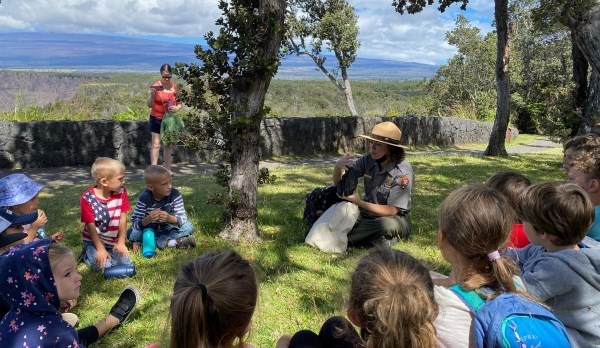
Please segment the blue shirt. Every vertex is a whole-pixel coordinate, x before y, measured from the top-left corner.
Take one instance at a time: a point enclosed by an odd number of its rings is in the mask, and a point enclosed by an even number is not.
[[[594,209],[595,215],[594,220],[587,234],[587,236],[597,241],[600,241],[600,204],[599,206],[595,206]]]

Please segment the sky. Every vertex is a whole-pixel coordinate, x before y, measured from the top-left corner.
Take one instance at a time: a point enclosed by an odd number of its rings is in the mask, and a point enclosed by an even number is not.
[[[123,36],[191,44],[203,43],[203,34],[209,31],[218,31],[214,23],[219,17],[218,0],[17,0],[0,0],[0,32],[5,33],[22,31],[34,32],[78,33]],[[494,11],[494,0],[470,0],[466,11],[461,11],[458,4],[453,5],[443,13],[438,12],[435,4],[426,8],[423,12],[413,15],[399,15],[391,5],[392,0],[348,0],[358,14],[360,31],[359,38],[361,45],[357,55],[361,58],[370,58],[405,61],[439,65],[445,63],[457,50],[445,42],[445,33],[452,29],[458,12],[464,14],[472,24],[480,28],[484,34],[493,29],[491,25]]]

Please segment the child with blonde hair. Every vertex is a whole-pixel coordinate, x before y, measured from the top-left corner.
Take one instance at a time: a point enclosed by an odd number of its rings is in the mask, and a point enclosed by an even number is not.
[[[65,246],[58,244],[49,237],[25,244],[14,246],[5,254],[0,256],[0,283],[8,285],[1,287],[1,294],[10,306],[0,323],[0,341],[3,347],[81,347],[85,344],[96,342],[100,336],[122,323],[130,314],[138,301],[139,295],[132,286],[125,289],[111,310],[109,315],[94,325],[77,330],[69,322],[65,321],[60,312],[60,303],[78,299],[82,277],[77,270],[77,263],[72,251]]]
[[[91,172],[95,184],[83,192],[80,198],[81,214],[81,220],[84,224],[82,231],[83,243],[83,259],[85,263],[94,269],[98,270],[118,265],[130,265],[129,252],[125,244],[125,239],[127,219],[127,212],[131,211],[127,191],[124,186],[125,167],[120,161],[104,157],[98,157],[92,165]]]
[[[147,188],[140,194],[132,216],[132,227],[127,233],[128,240],[137,243],[142,242],[143,230],[149,227],[155,232],[156,244],[160,250],[166,247],[188,248],[196,246],[196,241],[192,234],[194,227],[189,219],[185,210],[183,197],[179,191],[173,187],[171,172],[165,167],[158,165],[150,165],[145,169],[144,176]]]
[[[324,323],[318,335],[308,330],[302,330],[292,336],[288,335],[281,337],[277,344],[278,348],[291,347],[365,347],[369,348],[430,347],[437,347],[436,332],[433,323],[439,309],[434,299],[433,283],[427,268],[410,255],[385,245],[380,245],[370,250],[359,262],[351,277],[350,293],[347,312],[348,320],[341,317],[332,317]],[[360,328],[360,336],[354,328],[352,324]]]

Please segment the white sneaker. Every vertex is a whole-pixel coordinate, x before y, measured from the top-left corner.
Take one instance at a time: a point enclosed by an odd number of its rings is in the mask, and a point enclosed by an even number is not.
[[[62,319],[71,325],[71,326],[75,327],[79,319],[77,315],[76,314],[67,312],[68,313],[62,313]]]

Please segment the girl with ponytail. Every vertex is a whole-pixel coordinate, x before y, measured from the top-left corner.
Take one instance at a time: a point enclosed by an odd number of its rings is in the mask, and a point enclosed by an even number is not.
[[[207,253],[184,265],[181,269],[175,282],[170,307],[171,330],[169,347],[220,348],[248,348],[253,347],[245,339],[250,329],[254,310],[256,306],[258,293],[258,286],[255,273],[248,261],[232,250]]]
[[[278,348],[314,347],[383,348],[422,347],[436,347],[436,333],[433,322],[437,314],[437,305],[434,300],[433,282],[426,267],[410,255],[383,245],[372,249],[361,260],[352,275],[347,313],[349,320],[341,317],[332,317],[324,323],[318,335],[308,330],[302,330],[291,336],[287,335],[282,337],[277,344]],[[352,324],[360,328],[360,335],[354,328]]]
[[[448,196],[441,205],[439,216],[438,244],[442,255],[450,264],[452,268],[449,278],[433,280],[436,284],[448,286],[458,284],[465,291],[485,289],[492,290],[485,300],[490,300],[504,292],[520,293],[515,284],[517,266],[507,257],[498,252],[506,247],[513,223],[516,219],[515,212],[503,194],[494,189],[483,186],[474,185],[457,189]],[[475,345],[472,322],[472,316],[468,308],[455,293],[442,286],[435,286],[435,298],[440,307],[440,312],[435,322],[438,338],[442,345],[448,347],[471,347]],[[530,297],[529,295],[522,293],[523,296]]]

